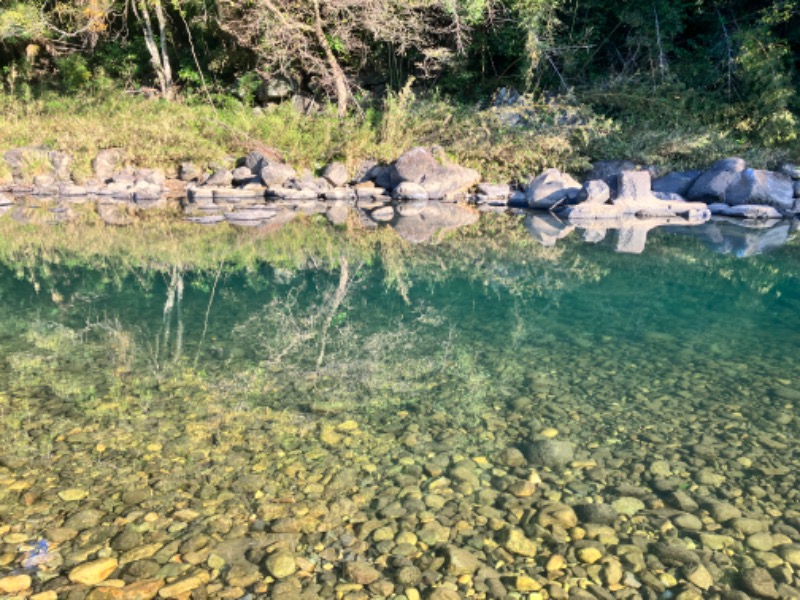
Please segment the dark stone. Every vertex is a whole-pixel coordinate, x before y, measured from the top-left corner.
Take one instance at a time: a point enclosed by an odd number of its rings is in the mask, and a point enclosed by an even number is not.
[[[740,158],[728,158],[715,162],[711,168],[696,179],[689,189],[686,195],[689,200],[709,203],[718,202],[726,202],[727,189],[737,181],[741,173],[746,167],[745,161]]]
[[[680,196],[685,197],[693,183],[702,175],[702,171],[691,171],[673,172],[658,178],[653,181],[651,189],[655,192],[667,194],[676,194]]]
[[[571,442],[560,440],[549,439],[535,442],[529,445],[526,449],[526,458],[533,464],[551,468],[558,470],[563,469],[567,464],[573,460],[575,447]]]
[[[605,525],[610,525],[614,523],[618,515],[617,511],[609,504],[600,504],[593,503],[589,504],[576,505],[574,509],[581,522],[586,523],[591,523]]]
[[[726,203],[733,206],[740,205],[766,205],[785,210],[791,209],[793,205],[794,186],[792,181],[788,176],[764,170],[747,169],[742,172],[737,180],[729,186],[725,196]]]

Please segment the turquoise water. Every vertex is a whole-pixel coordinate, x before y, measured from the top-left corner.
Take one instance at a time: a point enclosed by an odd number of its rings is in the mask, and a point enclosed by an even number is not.
[[[53,264],[32,271],[7,264],[0,271],[0,292],[5,310],[0,327],[0,414],[0,576],[30,575],[32,589],[75,598],[141,588],[170,597],[193,591],[196,597],[440,597],[558,597],[581,590],[593,597],[717,597],[732,590],[753,592],[755,573],[782,598],[797,593],[800,495],[797,479],[800,387],[796,364],[800,338],[800,247],[793,243],[749,258],[715,252],[698,237],[654,230],[642,255],[619,254],[611,241],[592,246],[568,237],[555,250],[484,254],[422,245],[408,254],[401,273],[390,259],[344,259],[337,267],[289,269],[260,264],[248,269],[213,272],[172,268],[126,272]],[[570,455],[555,465],[530,447],[567,441]],[[79,565],[106,559],[105,582],[81,580]],[[587,503],[612,505],[615,515],[601,522],[584,516]],[[536,548],[530,553],[513,542],[517,531]],[[293,565],[286,573],[274,565],[277,555]]]

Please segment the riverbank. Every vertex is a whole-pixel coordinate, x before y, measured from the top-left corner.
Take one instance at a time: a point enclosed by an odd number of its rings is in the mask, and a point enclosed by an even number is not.
[[[325,106],[308,115],[290,103],[253,108],[232,100],[214,107],[202,103],[152,100],[112,90],[106,93],[81,93],[71,96],[49,93],[27,99],[0,94],[0,149],[41,145],[72,155],[71,174],[78,184],[93,176],[92,162],[98,151],[108,148],[123,148],[127,162],[140,168],[157,168],[174,177],[181,162],[192,161],[207,173],[218,168],[234,169],[236,158],[250,151],[271,152],[298,170],[308,169],[316,174],[331,161],[341,161],[354,171],[365,159],[388,163],[413,146],[439,146],[452,161],[477,170],[488,180],[521,181],[551,166],[576,175],[585,172],[596,160],[625,159],[638,164],[653,165],[664,171],[702,168],[725,156],[741,156],[756,168],[774,168],[785,162],[800,162],[800,146],[765,146],[754,136],[742,135],[721,113],[697,113],[655,97],[649,107],[637,106],[626,112],[618,108],[613,118],[564,97],[547,101],[499,94],[484,106],[465,105],[434,98],[418,98],[408,90],[388,97],[382,105],[340,120]],[[4,165],[0,164],[0,181],[10,176]]]

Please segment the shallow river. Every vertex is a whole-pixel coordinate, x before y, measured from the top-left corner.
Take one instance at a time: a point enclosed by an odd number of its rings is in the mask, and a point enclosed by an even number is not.
[[[344,253],[336,260],[291,267],[259,263],[228,269],[98,267],[51,256],[18,264],[6,259],[0,269],[0,358],[0,597],[69,598],[491,598],[800,598],[800,372],[800,246],[795,242],[754,257],[718,253],[695,237],[655,231],[642,255],[616,253],[612,242],[590,245],[566,238],[555,249],[517,243],[515,252],[481,251],[481,236],[460,243],[406,248],[401,261],[389,251]]]

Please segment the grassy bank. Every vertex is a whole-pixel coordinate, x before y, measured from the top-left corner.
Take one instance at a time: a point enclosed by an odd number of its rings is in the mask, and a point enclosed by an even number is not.
[[[192,161],[204,165],[231,165],[237,156],[265,147],[277,150],[285,160],[298,168],[319,169],[332,159],[344,160],[353,171],[364,158],[388,162],[414,145],[440,145],[456,161],[478,169],[486,179],[505,180],[522,179],[549,166],[580,174],[594,159],[628,159],[667,168],[703,167],[721,156],[741,155],[757,166],[772,167],[785,160],[800,160],[800,145],[767,146],[755,135],[737,130],[735,121],[722,114],[688,108],[675,99],[657,97],[632,101],[628,107],[618,95],[608,118],[584,104],[563,101],[531,102],[526,113],[526,127],[511,127],[506,122],[507,113],[456,104],[435,98],[417,99],[408,91],[388,98],[380,110],[370,109],[340,121],[332,108],[313,115],[303,115],[289,104],[256,110],[232,100],[224,107],[178,101],[169,103],[116,92],[70,96],[51,94],[28,100],[0,94],[0,150],[31,144],[42,144],[71,153],[75,159],[73,173],[78,180],[91,174],[91,159],[100,148],[124,147],[130,163],[144,167],[161,167],[172,172],[181,161]],[[608,106],[608,96],[600,99]]]

